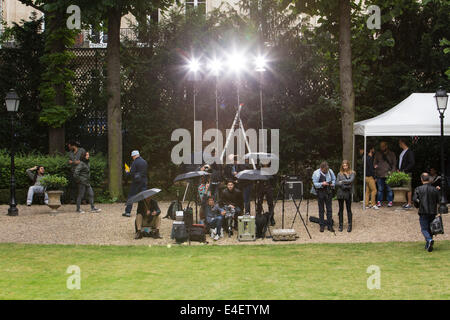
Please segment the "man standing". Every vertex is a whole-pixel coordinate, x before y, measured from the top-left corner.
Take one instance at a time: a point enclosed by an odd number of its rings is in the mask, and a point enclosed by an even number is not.
[[[128,199],[141,192],[147,190],[147,177],[148,165],[146,161],[141,157],[139,151],[135,150],[131,152],[131,157],[133,158],[133,162],[129,171],[126,171],[127,176],[131,177],[132,181],[128,195]],[[122,215],[126,217],[131,217],[132,204],[126,205],[125,213]]]
[[[439,191],[435,187],[431,185],[431,178],[428,173],[422,173],[421,176],[422,186],[416,188],[415,190],[413,199],[415,207],[419,208],[418,212],[421,231],[426,241],[425,249],[430,253],[433,249],[434,240],[433,240],[430,228],[430,224],[436,216],[437,212],[437,206],[439,202]]]
[[[381,201],[382,203],[384,190],[386,190],[387,194],[388,207],[392,207],[393,196],[393,192],[391,188],[386,184],[386,180],[388,175],[396,170],[396,158],[395,153],[389,150],[387,142],[380,142],[380,151],[375,153],[374,162],[375,174],[377,178],[377,191],[378,189],[377,198],[377,206],[380,207],[382,206]]]
[[[322,162],[319,169],[318,169],[313,173],[312,178],[313,186],[317,193],[318,198],[319,216],[320,232],[324,232],[325,223],[324,218],[324,206],[326,206],[326,210],[328,229],[329,231],[334,232],[332,220],[332,188],[335,188],[336,178],[334,173],[329,167],[328,162]]]
[[[68,162],[71,168],[71,175],[69,178],[69,187],[70,201],[74,203],[76,202],[78,190],[78,185],[74,180],[74,173],[75,169],[80,163],[81,156],[86,153],[85,149],[80,147],[79,143],[74,141],[70,141],[67,145],[67,146],[69,150],[69,160]]]
[[[412,182],[411,184],[412,176],[412,171],[415,164],[415,160],[413,151],[409,149],[407,141],[404,139],[399,139],[399,145],[402,150],[399,156],[399,166],[398,164],[399,171],[401,171],[408,174],[411,178],[407,187],[408,188],[407,197],[407,203],[403,207],[404,209],[408,209],[412,208],[411,201],[412,203]]]
[[[365,158],[366,164],[366,172],[365,179],[366,183],[365,198],[365,206],[370,208],[374,208],[375,210],[379,209],[376,203],[376,199],[377,191],[375,179],[374,162],[374,155],[375,151],[374,147],[370,147],[368,152]]]

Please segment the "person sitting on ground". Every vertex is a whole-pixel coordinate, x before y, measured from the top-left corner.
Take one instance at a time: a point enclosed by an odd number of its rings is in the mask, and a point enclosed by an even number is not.
[[[94,206],[94,193],[90,183],[90,168],[89,159],[90,157],[89,152],[85,152],[80,159],[80,163],[76,167],[74,171],[74,179],[78,185],[78,194],[76,204],[76,213],[85,213],[81,209],[81,201],[86,191],[87,192],[88,198],[91,208],[91,212],[98,212],[102,211]]]
[[[44,203],[48,205],[48,195],[45,191],[43,186],[41,185],[40,180],[44,177],[45,171],[44,167],[42,166],[36,166],[34,167],[26,170],[26,172],[29,177],[32,181],[33,185],[29,187],[27,198],[27,206],[31,206],[33,199],[34,194],[44,194]]]
[[[237,189],[233,180],[229,180],[225,189],[221,191],[219,206],[224,209],[228,207],[233,210],[235,214],[234,217],[234,227],[237,231],[238,216],[242,215],[243,200],[243,196],[240,190]]]
[[[430,228],[430,224],[436,216],[437,212],[437,206],[439,202],[440,198],[439,192],[435,187],[431,185],[431,176],[427,173],[421,173],[421,180],[423,185],[416,188],[414,192],[413,199],[414,204],[416,208],[419,208],[418,212],[421,231],[424,237],[426,242],[425,249],[430,253],[433,249],[434,239],[433,241]]]
[[[136,232],[135,239],[141,239],[143,236],[142,227],[151,227],[150,236],[155,239],[161,239],[159,228],[161,223],[161,219],[160,215],[161,211],[156,200],[148,198],[143,200],[138,203],[136,218],[135,223],[135,228]]]
[[[226,213],[225,209],[220,208],[215,202],[213,196],[209,196],[207,201],[207,205],[205,206],[205,210],[206,220],[208,225],[211,229],[211,237],[216,241],[223,237],[223,232],[222,228],[224,217]]]

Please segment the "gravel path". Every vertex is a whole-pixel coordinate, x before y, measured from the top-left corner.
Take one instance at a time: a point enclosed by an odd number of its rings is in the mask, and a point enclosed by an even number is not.
[[[134,240],[134,224],[136,207],[133,208],[132,218],[121,217],[125,205],[119,204],[100,204],[97,206],[103,210],[99,213],[76,214],[74,205],[66,205],[61,207],[58,214],[54,215],[50,214],[50,209],[46,206],[33,205],[33,207],[19,206],[19,217],[10,217],[6,215],[9,206],[0,205],[0,243],[69,244],[120,245],[165,245],[175,243],[170,237],[172,220],[163,218],[160,231],[163,239],[144,238],[139,240]],[[313,239],[310,240],[298,215],[294,226],[300,238],[289,242],[279,241],[275,242],[270,239],[259,240],[252,242],[238,242],[236,232],[232,238],[225,237],[215,243],[208,235],[206,241],[220,245],[241,244],[280,244],[303,243],[337,243],[360,242],[415,241],[424,241],[420,230],[416,209],[404,210],[398,207],[362,211],[361,204],[354,203],[353,208],[353,230],[350,234],[346,232],[346,216],[344,220],[344,232],[338,232],[336,226],[336,235],[326,230],[323,234],[319,232],[319,227],[316,223],[306,222]],[[285,221],[285,228],[290,228],[295,212],[295,208],[292,202],[286,202]],[[276,228],[281,228],[281,202],[278,202],[275,210]],[[309,204],[309,215],[318,216],[317,202],[312,200]],[[163,217],[167,211],[169,202],[159,202]],[[335,200],[333,204],[333,219],[337,222],[338,204]],[[444,227],[450,228],[450,215],[443,215]],[[301,205],[302,216],[306,220],[306,200]],[[450,233],[438,236],[436,240],[450,240]],[[192,245],[200,245],[193,242]]]

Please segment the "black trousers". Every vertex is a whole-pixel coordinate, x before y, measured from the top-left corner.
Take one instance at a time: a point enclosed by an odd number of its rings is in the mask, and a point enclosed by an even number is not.
[[[271,217],[273,217],[274,213],[274,212],[273,189],[271,185],[261,185],[263,186],[258,186],[258,191],[257,189],[258,194],[257,209],[257,213],[260,214],[263,212],[263,205],[264,195],[265,197],[268,205],[268,209]]]
[[[342,226],[343,224],[343,219],[344,203],[345,201],[345,203],[347,214],[348,225],[352,225],[352,220],[351,201],[351,197],[347,198],[349,199],[338,199],[339,207],[339,226]]]
[[[332,193],[327,191],[323,191],[319,189],[317,194],[318,198],[319,216],[319,222],[320,226],[332,225]],[[326,224],[324,219],[325,207],[326,207],[327,224]]]

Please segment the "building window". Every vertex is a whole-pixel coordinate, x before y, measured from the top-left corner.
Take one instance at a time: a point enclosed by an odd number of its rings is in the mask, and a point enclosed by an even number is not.
[[[206,14],[206,0],[186,0],[185,6],[186,4],[186,10],[190,10],[195,9],[204,14]]]

